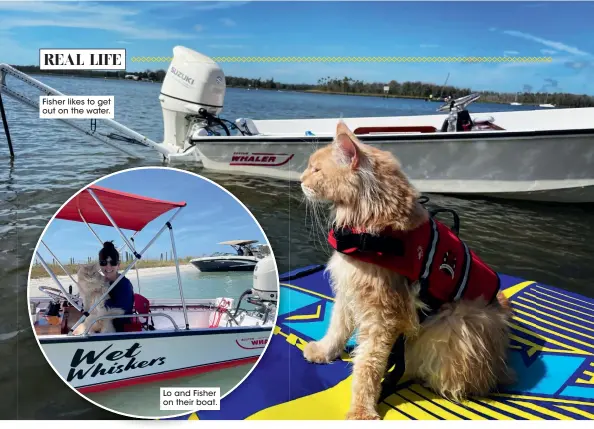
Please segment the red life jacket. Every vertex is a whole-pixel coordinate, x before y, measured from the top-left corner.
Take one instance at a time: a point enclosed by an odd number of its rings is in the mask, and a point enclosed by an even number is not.
[[[328,242],[335,250],[362,261],[378,265],[403,275],[411,281],[419,281],[421,285],[421,298],[430,308],[432,312],[437,310],[445,303],[463,299],[472,300],[482,297],[489,303],[493,302],[500,288],[500,276],[481,260],[452,230],[442,223],[430,216],[430,220],[412,231],[386,231],[378,236],[371,235],[359,229],[346,228],[329,230]]]

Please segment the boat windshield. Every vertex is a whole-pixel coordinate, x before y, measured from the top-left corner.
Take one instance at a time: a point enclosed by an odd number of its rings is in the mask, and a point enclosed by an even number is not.
[[[244,245],[246,246],[232,246],[236,249],[238,257],[239,256],[254,256],[253,252],[249,245]]]

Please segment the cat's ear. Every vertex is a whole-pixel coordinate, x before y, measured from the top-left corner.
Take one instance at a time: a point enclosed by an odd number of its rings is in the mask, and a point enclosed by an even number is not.
[[[357,169],[359,166],[361,156],[356,137],[344,122],[342,120],[338,122],[336,131],[335,144],[343,158],[350,164],[352,169]]]
[[[349,163],[352,169],[356,169],[359,167],[360,157],[359,150],[355,142],[351,139],[350,135],[345,133],[341,133],[336,136],[335,140],[335,144],[337,149],[341,155],[342,159]]]
[[[352,132],[345,123],[341,120],[340,120],[337,125],[336,134],[337,135],[344,133],[347,134],[352,134]]]

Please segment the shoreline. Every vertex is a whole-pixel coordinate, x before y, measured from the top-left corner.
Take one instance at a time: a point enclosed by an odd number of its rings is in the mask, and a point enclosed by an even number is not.
[[[46,286],[57,289],[58,287],[48,275],[47,277],[31,278],[28,283],[28,289],[29,297],[34,298],[48,296],[38,290],[39,286]],[[143,279],[165,275],[169,275],[176,276],[176,268],[175,265],[172,266],[139,268],[138,270],[141,286]],[[56,276],[66,290],[68,290],[68,286],[72,284],[73,294],[77,293],[77,287],[75,286],[67,275]],[[135,288],[138,287],[135,269],[131,269],[126,275]],[[199,272],[192,264],[180,264],[180,274],[187,272],[194,271]],[[77,278],[75,272],[71,276],[76,280]]]
[[[267,88],[263,87],[255,88],[244,86],[227,85],[227,88],[273,91],[292,92],[315,94],[340,95],[345,96],[358,96],[382,98],[408,99],[421,100],[438,104],[443,104],[446,102],[431,100],[427,97],[411,95],[394,95],[379,93],[364,93],[325,91],[318,89],[302,89],[280,88]],[[117,77],[94,75],[63,74],[57,73],[48,73],[40,71],[29,71],[24,73],[32,75],[40,75],[52,77],[83,78],[128,81],[142,83],[156,83],[161,84],[164,82],[158,80],[148,81],[134,80]],[[488,101],[479,99],[474,103],[489,104],[510,105],[511,101]],[[577,108],[577,106],[565,105],[558,104],[555,108]],[[537,107],[542,103],[522,103],[523,106],[532,106]],[[567,93],[570,95],[579,96],[579,94]],[[481,93],[481,91],[473,91]]]
[[[339,92],[333,91],[311,90],[294,90],[295,92],[299,92],[317,94],[342,95],[345,96],[363,96],[381,98],[412,99],[410,100],[423,100],[427,102],[435,103],[437,105],[441,105],[445,104],[445,101],[436,101],[432,100],[427,97],[416,96],[394,95],[386,94],[364,93],[359,93]],[[480,104],[478,103],[489,104],[498,104],[509,105],[510,103],[506,101],[488,101],[478,99],[474,103]],[[539,103],[522,103],[522,105],[527,106],[539,106]]]

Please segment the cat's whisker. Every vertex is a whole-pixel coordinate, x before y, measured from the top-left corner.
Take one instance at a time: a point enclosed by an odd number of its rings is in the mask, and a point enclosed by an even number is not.
[[[314,244],[314,248],[318,249],[317,248],[317,242],[318,236],[317,238],[316,218],[317,214],[316,209],[316,203],[313,201],[311,201],[305,197],[304,199],[306,204],[306,214],[305,219],[306,227],[308,230],[308,240]],[[311,226],[308,225],[308,220],[311,219]]]

